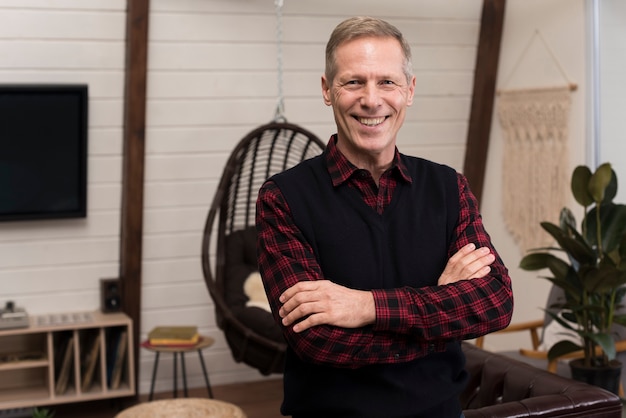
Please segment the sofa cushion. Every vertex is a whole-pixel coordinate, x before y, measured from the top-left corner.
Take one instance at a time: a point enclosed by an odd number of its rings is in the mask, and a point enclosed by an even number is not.
[[[226,302],[230,307],[245,306],[248,299],[244,292],[244,283],[247,277],[253,272],[258,271],[256,255],[256,231],[254,227],[249,227],[245,229],[236,231],[225,237],[225,269],[224,298]]]
[[[244,325],[260,335],[278,342],[284,342],[281,329],[274,319],[272,314],[265,309],[261,309],[257,306],[249,306],[250,298],[245,294],[244,284],[251,275],[258,274],[256,247],[256,231],[255,226],[233,232],[225,238],[225,268],[224,299],[236,318]]]

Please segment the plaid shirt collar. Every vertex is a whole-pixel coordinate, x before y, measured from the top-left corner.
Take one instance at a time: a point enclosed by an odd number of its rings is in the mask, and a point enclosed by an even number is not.
[[[331,177],[334,188],[348,181],[360,169],[350,162],[339,150],[336,145],[338,135],[334,134],[331,137],[324,153],[328,171]],[[396,146],[394,160],[391,167],[386,171],[393,170],[393,175],[407,183],[412,183],[412,179],[401,157],[401,155]]]

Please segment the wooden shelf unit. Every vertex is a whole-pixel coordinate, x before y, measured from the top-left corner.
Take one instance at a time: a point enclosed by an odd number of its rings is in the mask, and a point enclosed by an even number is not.
[[[131,396],[135,394],[134,355],[132,332],[132,320],[123,313],[103,313],[96,311],[88,312],[35,316],[30,317],[30,327],[0,330],[0,410]],[[111,374],[119,373],[119,385],[113,388],[110,384],[114,379]],[[118,350],[120,335],[125,335],[125,350]],[[67,377],[66,384],[59,383],[62,373]],[[120,367],[118,372],[113,371],[114,365],[119,362]],[[90,381],[89,385],[83,385],[85,377]]]

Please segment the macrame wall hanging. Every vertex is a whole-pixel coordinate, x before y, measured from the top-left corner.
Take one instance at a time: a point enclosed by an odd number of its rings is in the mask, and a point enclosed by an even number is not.
[[[540,39],[561,73],[567,82],[565,86],[500,90],[497,111],[504,137],[503,158],[503,208],[505,223],[516,241],[524,252],[530,249],[550,245],[551,237],[540,228],[540,221],[550,221],[558,224],[559,211],[566,205],[569,188],[569,168],[568,129],[571,98],[571,92],[576,89],[576,85],[570,82],[556,59],[538,31],[536,31],[514,68],[516,69],[530,46],[536,39]]]

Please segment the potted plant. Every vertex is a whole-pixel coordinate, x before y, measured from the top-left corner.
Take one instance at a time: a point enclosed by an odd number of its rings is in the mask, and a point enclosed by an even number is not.
[[[32,418],[53,418],[55,414],[54,412],[48,409],[44,408],[40,409],[41,408],[34,407],[32,413]]]
[[[582,358],[570,361],[573,378],[600,386],[617,393],[622,365],[615,360],[616,352],[614,338],[611,331],[613,324],[626,325],[626,316],[617,312],[626,293],[626,244],[626,205],[613,203],[617,190],[617,176],[609,163],[604,163],[593,174],[587,166],[576,166],[571,179],[571,188],[574,198],[584,209],[579,231],[573,212],[566,207],[561,210],[559,226],[549,222],[541,222],[541,227],[555,239],[557,246],[532,250],[521,260],[520,267],[525,270],[535,271],[547,268],[552,275],[545,278],[562,289],[565,295],[564,301],[549,307],[548,312],[560,325],[576,333],[580,338],[580,344],[565,339],[551,346],[547,355],[550,361],[582,349]],[[610,375],[615,381],[603,383],[603,376]]]

